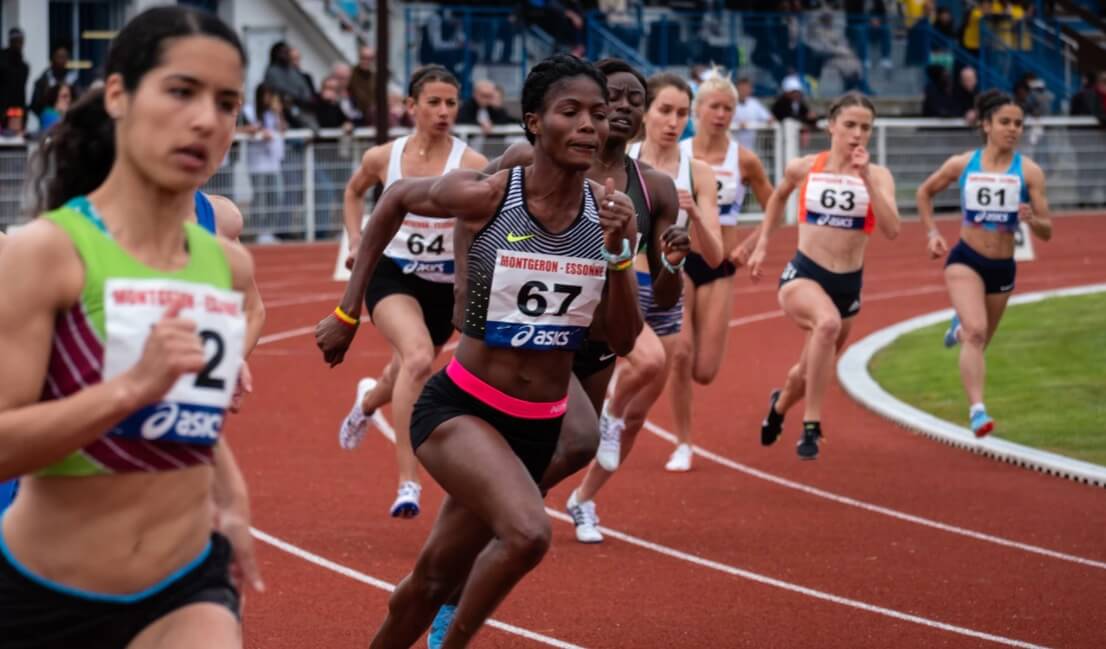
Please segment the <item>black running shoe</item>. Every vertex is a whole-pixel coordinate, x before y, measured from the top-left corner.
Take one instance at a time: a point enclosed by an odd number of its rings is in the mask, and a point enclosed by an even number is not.
[[[802,437],[797,446],[797,453],[801,460],[813,460],[817,458],[819,451],[818,443],[822,436],[820,428],[820,422],[814,421],[805,421]]]
[[[762,432],[761,441],[763,446],[769,446],[776,442],[782,431],[783,416],[775,411],[775,406],[781,394],[781,389],[774,389],[770,395],[770,401],[768,414],[762,422],[761,434]]]

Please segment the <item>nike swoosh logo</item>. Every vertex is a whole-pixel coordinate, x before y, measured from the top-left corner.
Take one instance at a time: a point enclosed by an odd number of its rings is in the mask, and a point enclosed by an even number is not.
[[[616,353],[611,353],[607,354],[603,354],[599,356],[599,361],[603,362],[610,359],[615,357]]]
[[[509,232],[506,236],[507,243],[515,243],[527,240],[532,238],[536,236],[535,234],[517,235]]]

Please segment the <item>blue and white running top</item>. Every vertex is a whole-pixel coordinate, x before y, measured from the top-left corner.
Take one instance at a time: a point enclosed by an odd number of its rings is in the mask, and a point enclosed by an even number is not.
[[[1029,203],[1028,190],[1023,173],[1021,153],[1015,152],[1009,168],[1004,173],[988,172],[982,169],[982,149],[977,149],[962,173],[959,182],[965,224],[992,230],[1016,231],[1019,223],[1018,212],[1020,203]]]
[[[400,229],[382,254],[390,259],[406,273],[415,275],[425,280],[440,283],[452,283],[454,279],[453,231],[455,219],[432,218],[408,213]],[[404,136],[395,140],[392,145],[384,185],[385,189],[402,178],[401,161],[409,136]],[[462,140],[453,137],[452,148],[441,174],[445,174],[459,167],[466,147]]]

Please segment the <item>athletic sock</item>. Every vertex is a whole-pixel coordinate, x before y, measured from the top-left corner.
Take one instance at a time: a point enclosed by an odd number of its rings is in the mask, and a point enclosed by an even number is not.
[[[985,408],[983,403],[979,402],[971,405],[969,412],[969,417],[972,417],[979,413],[985,412]]]

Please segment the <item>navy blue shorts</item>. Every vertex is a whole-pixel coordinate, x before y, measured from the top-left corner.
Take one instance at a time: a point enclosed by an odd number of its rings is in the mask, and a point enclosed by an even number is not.
[[[454,306],[453,284],[432,282],[412,274],[405,274],[395,262],[386,257],[381,257],[377,264],[366,291],[365,302],[367,311],[371,318],[376,305],[386,297],[395,294],[409,295],[417,301],[422,312],[424,321],[434,346],[442,346],[448,341],[454,330],[452,322]]]
[[[588,339],[583,344],[574,354],[573,363],[573,373],[582,381],[608,368],[616,362],[616,355],[606,341],[595,341]]]
[[[779,283],[780,287],[793,280],[803,278],[816,282],[830,298],[836,307],[842,319],[852,317],[858,314],[861,308],[862,269],[846,273],[835,273],[824,268],[797,250],[795,256],[782,273]]]
[[[983,280],[986,294],[1007,293],[1011,292],[1015,289],[1016,263],[1013,258],[999,259],[994,259],[983,256],[961,239],[957,243],[949,252],[945,266],[960,264],[967,266],[976,272]]]
[[[711,268],[699,253],[689,252],[686,257],[684,272],[691,280],[694,286],[698,287],[724,278],[731,277],[736,273],[736,267],[729,259],[725,259],[717,268]]]
[[[0,645],[6,649],[124,649],[143,629],[176,610],[195,603],[212,603],[226,608],[237,617],[239,613],[239,594],[228,575],[233,551],[225,537],[215,532],[207,549],[191,563],[154,586],[134,595],[105,595],[76,590],[35,575],[13,560],[5,544],[0,544]]]

